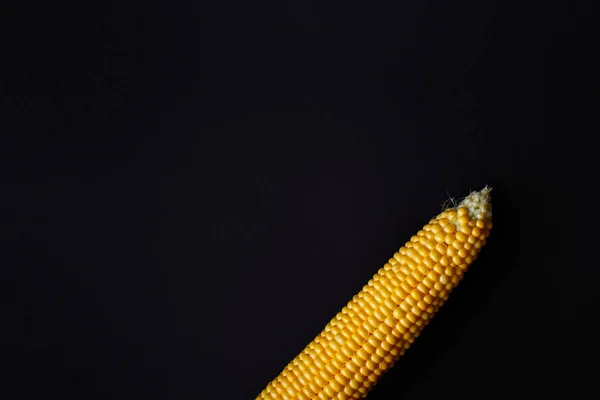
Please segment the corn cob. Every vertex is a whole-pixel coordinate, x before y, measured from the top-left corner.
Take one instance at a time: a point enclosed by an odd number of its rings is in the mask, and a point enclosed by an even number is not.
[[[277,400],[340,399],[364,398],[383,373],[391,367],[407,350],[463,277],[470,264],[475,260],[480,249],[484,245],[492,227],[490,190],[488,186],[479,192],[472,192],[456,207],[447,209],[431,220],[396,253],[328,324],[324,329],[256,398]]]

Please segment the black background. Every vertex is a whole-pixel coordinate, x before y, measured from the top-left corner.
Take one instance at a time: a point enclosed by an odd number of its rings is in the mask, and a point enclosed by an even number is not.
[[[597,7],[593,4],[471,1],[354,2],[350,1],[161,2],[132,0],[116,2],[2,2],[0,13],[0,112],[2,199],[0,318],[2,362],[10,370],[0,378],[4,398],[29,398],[35,393],[82,399],[253,399],[409,237],[437,212],[448,197],[461,197],[487,184],[493,187],[494,229],[488,243],[463,282],[413,347],[370,393],[369,399],[507,398],[556,394],[578,399],[597,387],[597,244],[596,148],[590,142],[597,131]]]

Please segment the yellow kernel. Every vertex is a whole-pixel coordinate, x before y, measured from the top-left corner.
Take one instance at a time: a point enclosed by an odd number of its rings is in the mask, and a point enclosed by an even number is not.
[[[450,264],[451,258],[445,255],[441,258],[440,263],[443,266],[449,266]]]
[[[434,282],[438,280],[439,278],[439,273],[443,272],[443,270],[440,272],[436,271],[436,268],[432,269],[434,270],[429,271],[428,275],[426,276]]]
[[[349,339],[346,344],[347,347],[351,350],[355,352],[361,347],[355,342],[351,339]],[[367,327],[370,325],[367,323],[365,323],[365,326]]]
[[[354,389],[358,389],[360,386],[359,382],[355,379],[351,379],[348,385]]]
[[[423,267],[423,269],[427,270],[433,267],[434,263],[435,263],[431,258],[427,257],[423,259],[420,265],[420,267]]]
[[[335,379],[330,381],[329,386],[330,387],[333,389],[334,393],[333,395],[334,397],[343,390],[343,388]]]
[[[379,348],[377,349],[376,354],[381,357],[385,358],[388,354],[392,347],[392,345],[388,342],[384,340],[385,341],[382,341]],[[387,336],[392,336],[393,338],[393,335],[389,335]]]
[[[400,286],[399,286],[395,288],[394,294],[396,294],[400,299],[404,299],[407,295],[407,291]]]
[[[391,298],[386,298],[383,303],[387,308],[393,310],[396,306],[396,305]],[[387,314],[388,316],[390,312],[388,311],[390,310],[385,310],[385,311],[389,313]]]
[[[428,288],[431,288],[433,285],[434,282],[428,275],[419,286],[422,284]],[[429,290],[425,289],[424,293],[428,293],[428,291]]]
[[[471,234],[472,230],[467,224],[463,224],[460,229],[460,233],[467,235],[467,236]]]
[[[363,366],[365,361],[365,359],[359,356],[357,351],[357,353],[352,357],[351,362],[352,363],[353,363],[359,368]]]
[[[356,364],[355,360],[354,362],[354,356],[353,359],[349,361],[346,365],[346,368],[353,373],[352,377],[357,372],[360,366]],[[360,359],[359,356],[358,359]]]
[[[433,270],[434,271],[438,274],[442,274],[443,273],[445,269],[442,264],[436,264]],[[438,279],[434,279],[435,282]],[[439,277],[438,278],[439,280]]]
[[[453,255],[452,262],[456,265],[460,265],[462,263],[462,259],[457,255],[455,255],[454,257]]]
[[[324,400],[331,400],[336,394],[331,387],[327,386],[326,386],[321,393],[318,394],[319,399]]]
[[[311,399],[316,395],[315,391],[312,390],[308,387],[310,386],[305,386],[302,390],[303,393]]]
[[[412,271],[412,275],[418,282],[422,281],[425,276],[417,269],[416,269]]]
[[[439,262],[442,256],[436,249],[432,249],[429,255],[429,256],[433,261],[438,262]]]
[[[407,296],[413,289],[413,287],[405,280],[401,283],[400,287],[404,290],[403,291],[407,293]]]
[[[396,325],[397,321],[397,318],[395,318],[391,315],[384,320],[384,324],[392,328]]]
[[[419,285],[417,285],[416,289],[423,294],[427,294],[429,290],[429,289],[424,283],[425,280],[429,278],[425,277],[423,282],[419,283]]]
[[[382,332],[378,330],[374,330],[372,334],[373,334],[373,336],[379,340],[383,340],[385,337],[385,336]]]
[[[329,369],[330,372],[335,373],[343,368],[345,364],[338,361],[338,360],[334,358],[331,360],[331,364],[332,368]]]
[[[460,231],[459,231],[455,233],[456,239],[462,242],[466,242],[468,237],[466,234]]]
[[[327,381],[330,381],[333,377],[333,376],[330,372],[325,369],[324,369],[320,371],[320,376]]]
[[[408,321],[409,320],[405,318],[401,318],[399,321],[404,327],[409,328],[410,328],[412,324]]]
[[[451,223],[450,222],[447,218],[439,218],[438,220],[438,224],[443,228],[447,225]]]
[[[445,255],[447,250],[447,246],[443,243],[437,243],[435,247],[435,249],[441,256]],[[438,262],[438,260],[435,261]]]
[[[451,245],[454,241],[455,239],[455,235],[451,233],[447,233],[444,238],[444,241],[447,245]]]
[[[319,373],[319,375],[315,375],[315,376],[312,383],[311,389],[315,390],[316,391],[323,387],[327,382],[327,381],[322,378]]]
[[[447,232],[445,233],[450,234],[456,231],[456,228],[454,224],[451,223],[446,225],[443,228],[444,232]]]
[[[371,360],[367,360],[365,364],[365,365],[367,369],[372,371],[376,369],[377,367],[375,363]],[[366,375],[369,380],[373,376],[371,373],[367,372],[368,373]]]
[[[380,340],[373,336],[371,336],[368,340],[367,342],[371,345],[375,347],[378,347],[380,343]]]
[[[370,355],[368,354],[364,348],[362,348],[358,350],[356,354],[365,361],[369,359]]]
[[[378,309],[374,310],[373,315],[378,321],[383,321],[385,319],[385,315],[379,310]]]
[[[436,244],[437,244],[435,240],[431,239],[424,244],[424,246],[429,250],[431,250],[435,248]]]
[[[387,342],[393,346],[398,342],[398,338],[393,335],[387,335],[385,339]]]
[[[458,213],[454,210],[450,210],[452,211],[448,211],[447,216],[447,218],[451,221],[455,220],[458,216]]]
[[[405,299],[405,302],[411,306],[411,307],[417,304],[417,300],[416,300],[411,296],[410,296]]]
[[[481,229],[477,227],[474,227],[471,232],[473,236],[478,237],[481,235]]]
[[[399,305],[402,301],[402,299],[394,292],[390,297],[390,299],[395,303],[393,304]]]
[[[442,229],[441,231],[435,234],[434,236],[434,240],[439,243],[444,241],[444,239],[446,235],[444,231]]]
[[[416,287],[418,285],[419,281],[415,279],[412,275],[408,275],[410,276],[407,276],[406,281],[412,288]]]
[[[378,330],[382,332],[387,335],[388,334],[391,332],[391,328],[386,324],[380,324],[378,328]]]
[[[420,255],[418,251],[417,251],[413,248],[409,248],[407,251],[407,255],[411,258],[418,263],[419,262],[421,261],[423,257]]]
[[[468,209],[465,207],[461,207],[457,209],[457,213],[458,217],[462,217],[463,216],[468,215]]]
[[[425,246],[420,246],[417,250],[419,255],[422,257],[427,257],[428,253],[429,253],[429,249]]]
[[[374,326],[378,326],[381,321],[378,319],[373,315],[367,319],[367,322]]]

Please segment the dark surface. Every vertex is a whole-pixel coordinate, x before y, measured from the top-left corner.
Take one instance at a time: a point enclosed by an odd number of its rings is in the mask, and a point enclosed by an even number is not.
[[[453,296],[407,354],[375,387],[368,399],[513,398],[517,394],[540,398],[553,394],[576,399],[596,390],[598,275],[595,216],[598,200],[591,189],[596,185],[597,152],[589,139],[597,132],[597,43],[594,38],[598,7],[576,3],[558,7],[521,2],[356,2],[212,2],[119,2],[90,6],[51,2],[43,6],[9,1],[0,10],[1,55],[0,108],[2,200],[0,316],[1,361],[11,372],[2,376],[2,398],[30,398],[34,392],[76,399],[253,399],[412,234],[441,209],[448,196],[461,197],[487,184],[493,186],[495,226],[487,246]]]

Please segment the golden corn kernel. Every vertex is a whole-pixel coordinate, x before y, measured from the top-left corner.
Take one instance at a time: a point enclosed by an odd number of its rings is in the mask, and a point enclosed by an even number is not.
[[[444,238],[444,242],[445,244],[450,245],[455,241],[455,235],[452,233],[447,233]]]
[[[448,233],[446,234],[451,234],[456,231],[456,228],[454,224],[451,223],[446,225],[443,228],[444,232]]]
[[[466,242],[468,237],[469,236],[460,231],[459,231],[455,233],[455,238],[461,242]]]

